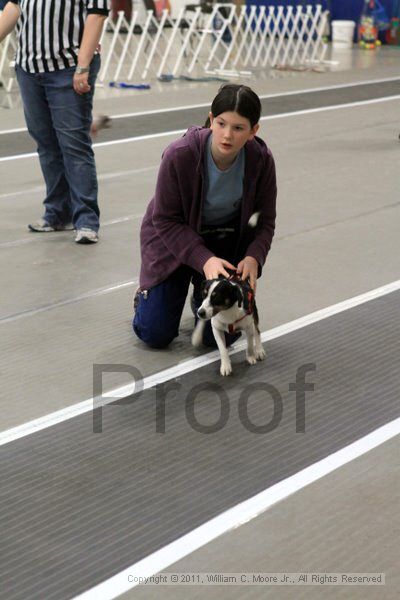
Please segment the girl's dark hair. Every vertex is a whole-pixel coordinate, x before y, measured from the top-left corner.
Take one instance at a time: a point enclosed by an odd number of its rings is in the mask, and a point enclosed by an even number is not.
[[[244,85],[230,84],[226,84],[221,87],[217,95],[214,99],[211,106],[211,114],[215,117],[225,112],[235,111],[241,116],[249,120],[252,128],[258,123],[261,115],[261,103],[257,94],[249,87]],[[210,124],[210,119],[208,118],[204,126],[209,128]]]

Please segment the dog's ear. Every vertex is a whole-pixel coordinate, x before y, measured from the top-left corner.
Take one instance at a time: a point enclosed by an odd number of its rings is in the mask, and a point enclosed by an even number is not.
[[[202,281],[201,288],[202,297],[205,298],[206,298],[210,286],[212,282],[212,280],[208,280],[206,279]]]

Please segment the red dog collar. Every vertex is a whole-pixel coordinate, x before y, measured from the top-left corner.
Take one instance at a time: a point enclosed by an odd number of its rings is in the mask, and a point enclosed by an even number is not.
[[[235,332],[237,324],[247,316],[253,314],[254,302],[254,292],[248,283],[243,281],[240,276],[236,274],[231,275],[228,280],[239,284],[242,290],[243,294],[243,303],[246,310],[246,314],[242,317],[233,323],[228,325],[228,332],[232,334]]]

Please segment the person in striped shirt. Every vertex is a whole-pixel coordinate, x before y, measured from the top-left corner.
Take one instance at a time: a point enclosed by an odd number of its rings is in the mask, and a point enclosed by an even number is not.
[[[16,60],[16,74],[20,89],[28,131],[37,144],[39,158],[46,185],[45,210],[42,218],[28,226],[31,231],[37,232],[60,231],[68,229],[76,229],[75,242],[86,244],[98,242],[99,217],[97,176],[90,132],[95,81],[100,67],[100,56],[97,50],[104,22],[110,9],[110,0],[9,0],[0,17],[0,43],[17,25],[18,45]]]

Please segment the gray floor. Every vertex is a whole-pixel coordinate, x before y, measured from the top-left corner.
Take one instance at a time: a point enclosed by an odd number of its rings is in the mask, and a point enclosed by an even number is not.
[[[337,451],[400,416],[398,397],[400,373],[393,377],[400,330],[400,322],[397,318],[400,296],[398,291],[273,340],[266,345],[268,360],[253,367],[247,365],[243,352],[233,358],[234,375],[219,381],[217,362],[172,380],[177,390],[166,392],[159,386],[133,396],[122,405],[107,406],[93,416],[89,413],[3,446],[0,470],[3,505],[0,516],[3,522],[0,556],[3,594],[10,600],[21,600],[35,596],[63,600],[81,593],[201,525],[221,513]],[[307,365],[307,380],[315,385],[306,395],[304,412],[296,416],[299,405],[289,387],[301,365]],[[268,388],[273,385],[280,399],[274,408]],[[155,412],[164,397],[164,416],[158,417],[156,433]],[[221,422],[221,405],[216,395],[224,398],[225,423]],[[194,415],[189,412],[189,398],[196,393]],[[24,567],[16,583],[14,574],[22,563]],[[211,425],[220,422],[220,427],[211,435]],[[256,391],[249,386],[257,381]]]
[[[70,233],[31,236],[25,229],[27,223],[40,215],[43,186],[36,159],[26,158],[0,162],[1,259],[1,298],[0,327],[2,352],[1,427],[2,431],[92,397],[92,368],[94,363],[122,363],[134,366],[147,376],[199,354],[190,347],[191,317],[186,310],[181,334],[168,351],[150,351],[132,336],[130,329],[131,300],[139,272],[138,234],[141,216],[152,194],[159,157],[174,135],[125,144],[97,147],[97,161],[101,187],[102,230],[100,243],[92,248],[75,246]],[[399,99],[379,103],[262,121],[261,134],[270,145],[277,162],[279,189],[277,234],[263,279],[258,284],[258,295],[262,331],[393,281],[399,279],[399,222],[398,175],[399,153]],[[323,480],[275,507],[283,521],[297,515],[299,524],[311,524],[301,530],[305,571],[319,566],[313,552],[323,544],[327,565],[345,565],[334,560],[341,535],[347,537],[347,554],[364,557],[371,571],[374,555],[382,555],[382,569],[394,573],[398,525],[394,472],[386,464],[388,448],[399,448],[392,442],[362,458],[368,484],[363,483],[368,502],[354,487],[348,474],[338,482],[338,496],[333,504],[329,485]],[[398,51],[384,49],[379,55],[355,51],[346,70],[321,73],[277,73],[249,82],[262,94],[275,94],[398,76]],[[120,114],[209,102],[218,84],[172,84],[168,88],[157,83],[149,94],[98,91],[97,110]],[[271,511],[250,525],[259,535],[252,534],[253,549],[249,549],[244,528],[237,529],[238,543],[232,547],[226,535],[217,542],[226,545],[223,555],[231,554],[236,571],[246,556],[259,555],[245,567],[252,571],[262,560],[265,539],[271,535]],[[375,526],[371,554],[358,532],[362,530],[375,497],[384,510],[385,527]],[[17,95],[0,101],[13,108],[0,110],[0,131],[24,125]],[[307,495],[316,489],[313,514],[323,514],[327,505],[333,507],[331,520],[319,534],[318,523],[311,523]],[[294,551],[289,532],[283,529],[276,542],[282,561],[274,563],[283,571],[285,556]],[[123,375],[108,375],[105,385],[111,388],[129,381]],[[214,564],[214,545],[201,551],[205,563]],[[280,591],[279,597],[301,597],[300,591]],[[185,589],[185,597],[199,597],[203,590]],[[335,528],[332,545],[322,533]],[[359,597],[352,590],[339,590],[343,597]],[[228,587],[206,592],[230,595]],[[3,155],[14,155],[12,140]],[[174,588],[170,597],[177,597],[183,591]],[[356,462],[345,468],[354,474]],[[388,599],[394,588],[386,586]],[[318,592],[307,588],[307,596]]]
[[[387,98],[400,93],[400,79],[395,79],[390,81],[337,87],[323,90],[311,90],[301,93],[286,95],[279,95],[279,93],[272,97],[262,98],[262,110],[264,115],[277,115],[315,108],[334,106],[379,98]],[[177,108],[166,113],[160,112],[127,116],[119,115],[119,119],[114,119],[113,126],[102,133],[101,137],[102,143],[113,140],[119,140],[147,135],[163,133],[174,131],[185,130],[188,123],[202,124],[205,120],[204,115],[207,109],[202,106],[194,108]],[[26,131],[4,134],[1,139],[0,150],[0,156],[16,156],[35,151],[35,144]]]
[[[397,514],[400,497],[400,485],[398,479],[398,466],[400,458],[400,441],[398,437],[327,476],[274,506],[254,520],[224,535],[166,569],[163,573],[253,573],[340,573],[344,572],[365,573],[386,572],[386,586],[308,586],[304,587],[214,586],[183,586],[137,587],[122,596],[122,600],[148,600],[159,597],[168,600],[198,599],[243,598],[256,599],[263,598],[285,600],[310,599],[393,600],[398,597],[400,582],[398,560],[399,519]]]

